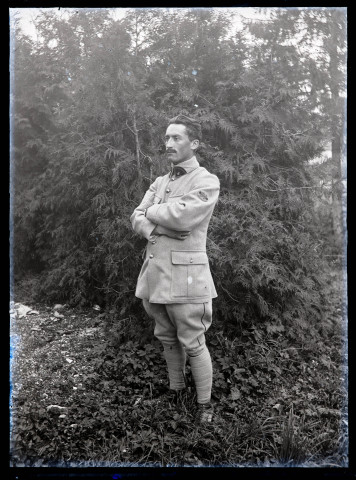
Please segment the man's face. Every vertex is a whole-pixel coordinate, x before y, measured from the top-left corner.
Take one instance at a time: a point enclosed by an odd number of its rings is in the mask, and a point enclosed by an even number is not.
[[[179,124],[172,124],[167,127],[165,138],[166,152],[169,160],[175,165],[189,159],[195,155],[195,151],[199,144],[199,140],[195,140],[191,141],[188,136],[185,125]]]

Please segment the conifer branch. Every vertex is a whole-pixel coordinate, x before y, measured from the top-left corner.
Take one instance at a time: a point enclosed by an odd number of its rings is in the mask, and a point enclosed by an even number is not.
[[[275,192],[287,190],[297,190],[308,189],[325,188],[325,184],[318,186],[310,186],[292,187],[287,187],[275,189],[268,189],[260,185],[256,185],[256,188],[258,188],[262,189],[266,191]]]

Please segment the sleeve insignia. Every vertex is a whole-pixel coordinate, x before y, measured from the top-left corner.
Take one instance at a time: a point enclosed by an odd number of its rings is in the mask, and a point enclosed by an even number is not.
[[[199,191],[197,195],[198,195],[198,196],[202,201],[206,202],[208,201],[208,197],[206,193],[203,191]]]

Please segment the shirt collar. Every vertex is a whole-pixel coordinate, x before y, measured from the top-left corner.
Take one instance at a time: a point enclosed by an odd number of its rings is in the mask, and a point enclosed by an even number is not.
[[[175,167],[179,167],[185,170],[185,173],[189,173],[196,169],[198,166],[199,168],[199,163],[196,158],[196,156],[194,156],[189,159],[176,165],[172,164],[171,165],[171,176],[174,168]]]

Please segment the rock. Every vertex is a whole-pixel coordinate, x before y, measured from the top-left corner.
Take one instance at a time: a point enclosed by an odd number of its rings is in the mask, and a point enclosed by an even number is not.
[[[66,358],[66,360],[68,363],[72,363],[74,361],[72,359],[68,358]]]
[[[19,317],[20,318],[24,317],[29,314],[37,314],[38,316],[39,312],[35,310],[33,310],[27,306],[22,304],[16,303],[15,306],[17,313]]]
[[[64,318],[64,315],[61,314],[56,311],[54,311],[54,317],[59,318]]]
[[[56,413],[63,413],[68,411],[68,409],[67,407],[63,407],[58,405],[50,405],[47,407],[47,411],[49,412]]]
[[[94,305],[93,308],[94,310],[99,311],[101,310],[101,307],[98,305]]]
[[[278,412],[278,415],[281,415],[283,410],[283,405],[282,405],[278,403],[273,406],[272,407],[272,416],[276,416]]]
[[[21,318],[27,315],[28,312],[31,311],[31,308],[27,307],[28,306],[22,305],[20,304],[17,308],[17,313],[19,317],[20,318]]]
[[[65,307],[65,305],[60,304],[56,304],[53,308],[53,310],[57,311],[60,310],[64,309]]]

